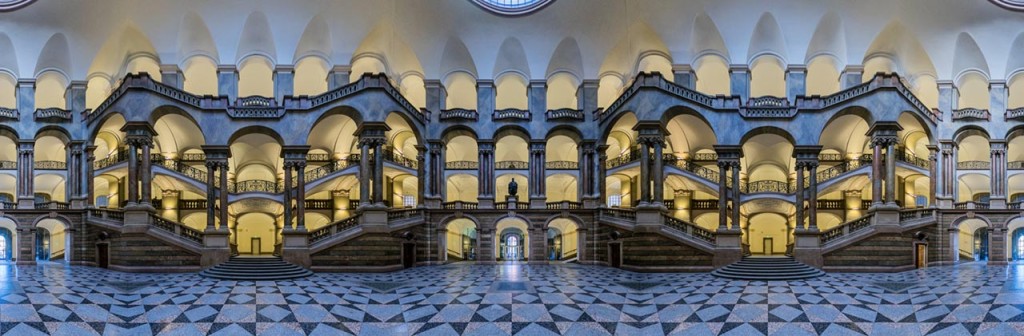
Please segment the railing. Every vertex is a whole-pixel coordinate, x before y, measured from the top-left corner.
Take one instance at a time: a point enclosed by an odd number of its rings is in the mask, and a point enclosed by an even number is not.
[[[672,210],[675,208],[675,204],[674,199],[665,199],[667,200],[662,200],[662,205],[667,209]]]
[[[821,161],[844,161],[844,157],[840,154],[834,153],[827,153],[825,154],[819,154],[818,158],[820,162]]]
[[[266,193],[277,193],[281,191],[277,182],[276,181],[256,180],[246,180],[244,181],[239,181],[232,184],[229,182],[229,191],[233,193],[259,192]]]
[[[715,245],[716,239],[716,234],[708,230],[702,228],[694,224],[663,214],[664,222],[666,226],[692,237]]]
[[[611,159],[606,161],[605,167],[609,169],[624,165],[636,161],[640,159],[640,152],[636,150],[631,150],[627,153],[624,153],[618,157]]]
[[[17,168],[17,162],[15,161],[0,161],[0,170],[16,170]]]
[[[957,169],[964,170],[987,170],[991,168],[991,165],[989,161],[961,161],[957,163]]]
[[[784,107],[789,105],[787,98],[783,97],[765,96],[761,96],[748,99],[747,106],[765,107]]]
[[[179,173],[187,177],[206,184],[208,176],[206,171],[181,162],[168,159],[164,160],[155,160],[151,161],[153,164],[164,167],[168,169]],[[219,183],[218,179],[215,183]]]
[[[551,170],[574,170],[578,169],[578,162],[572,161],[550,161],[545,163],[545,168]]]
[[[820,199],[816,201],[817,209],[822,210],[845,210],[844,200],[838,200]]]
[[[1024,161],[1011,161],[1007,162],[1007,169],[1010,170],[1024,170]]]
[[[35,110],[34,115],[35,119],[57,119],[66,120],[70,121],[72,118],[71,111],[63,109],[57,108],[46,108]]]
[[[8,210],[12,210],[17,208],[17,203],[15,202],[9,202],[3,201],[5,202],[0,202],[0,209]]]
[[[389,151],[383,151],[382,155],[385,161],[388,161],[398,165],[414,169],[418,169],[418,162],[412,159],[407,158],[399,154]]]
[[[466,109],[462,108],[455,108],[451,109],[441,110],[439,116],[439,120],[458,119],[472,120],[474,121],[478,119],[478,112],[475,110]]]
[[[152,214],[151,215],[152,223],[154,227],[164,230],[177,236],[201,245],[203,244],[203,232],[191,228],[181,223],[175,222],[165,218]]]
[[[388,211],[388,221],[399,220],[413,218],[420,218],[424,216],[424,209],[417,209],[397,209]]]
[[[531,120],[531,114],[529,110],[512,108],[504,109],[495,110],[492,116],[493,120],[515,119],[522,120]]]
[[[358,208],[360,206],[361,202],[360,200],[356,199],[350,199],[349,202],[349,206],[348,210],[354,210]]]
[[[962,210],[967,209],[990,209],[990,203],[986,202],[966,201],[968,202],[957,202],[953,204],[954,209],[958,209]]]
[[[119,221],[124,221],[124,212],[121,210],[104,209],[96,208],[92,208],[88,210],[87,215],[91,217]]]
[[[688,171],[702,178],[715,183],[719,183],[719,173],[712,169],[707,168],[689,161],[680,159],[671,154],[665,154],[663,157],[663,163],[667,165],[674,166],[683,170]],[[731,177],[727,177],[727,186],[731,187],[732,182]]]
[[[46,209],[61,210],[65,210],[69,209],[69,204],[65,202],[53,201],[49,201],[47,202],[43,202],[35,203],[34,209]]]
[[[991,120],[991,115],[988,109],[967,108],[962,109],[952,110],[952,119],[955,120],[969,119],[984,120]]]
[[[20,114],[18,110],[12,108],[0,107],[0,118],[10,119],[17,120],[20,118]]]
[[[241,97],[236,100],[236,105],[246,107],[261,107],[276,106],[276,100],[273,98],[258,96],[249,96],[245,97]]]
[[[636,220],[636,211],[631,209],[622,209],[606,208],[602,208],[599,212],[599,216],[605,216],[625,219],[632,220]]]
[[[322,178],[336,171],[346,168],[355,164],[358,162],[359,154],[351,154],[348,159],[333,161],[327,164],[304,172],[304,176],[306,183]],[[355,160],[352,160],[354,156]]]
[[[549,110],[545,112],[546,120],[566,119],[577,120],[581,121],[585,120],[585,116],[583,111],[581,110],[568,108],[559,109]]]
[[[452,201],[454,202],[446,202],[442,203],[442,208],[447,210],[468,209],[479,209],[478,203],[474,202]]]
[[[781,193],[786,194],[791,193],[790,187],[790,183],[782,181],[764,180],[760,181],[753,181],[746,184],[745,192],[750,194],[757,193]]]
[[[449,170],[475,170],[479,168],[479,163],[475,161],[450,161],[446,163],[445,168]]]
[[[58,161],[47,160],[45,161],[36,161],[33,163],[34,169],[43,170],[63,170],[67,168],[66,162]]]
[[[529,169],[529,164],[525,161],[499,161],[495,163],[495,170],[525,170]]]
[[[94,169],[100,169],[108,167],[127,160],[128,158],[128,153],[122,150],[118,150],[107,157],[103,159],[94,162]]]
[[[329,199],[305,199],[304,202],[305,209],[310,210],[333,210],[333,200]]]
[[[495,204],[495,208],[499,210],[504,210],[509,209],[509,205],[510,203],[506,201],[502,202],[496,202]],[[529,202],[516,202],[516,209],[522,210],[527,209],[529,209]]]
[[[315,154],[307,154],[306,157],[307,162],[327,162],[332,161],[331,155],[330,154],[322,153],[317,153]]]
[[[910,153],[902,151],[896,151],[896,160],[910,164],[918,167],[927,169],[931,167],[931,163],[929,160],[917,157]]]
[[[710,153],[706,152],[704,153],[696,153],[691,156],[691,160],[694,161],[717,161],[718,157],[717,153]]]
[[[719,209],[719,200],[705,199],[696,199],[691,201],[690,205],[692,210],[715,210]]]
[[[900,212],[899,222],[903,222],[911,220],[931,217],[935,217],[935,209],[927,208],[922,209],[918,209],[902,210]]]
[[[343,232],[354,228],[359,225],[359,214],[331,223],[310,233],[310,237],[309,240],[311,244],[321,241]]]
[[[207,200],[203,199],[180,199],[178,202],[178,210],[203,210],[207,208]]]
[[[557,210],[561,209],[566,210],[577,210],[582,208],[582,203],[578,202],[566,201],[561,201],[559,202],[548,202],[544,205],[546,205],[546,209],[551,210]]]
[[[1008,202],[1007,204],[1007,208],[1010,209],[1021,209],[1022,207],[1022,203],[1024,203],[1024,202],[1018,202],[1020,201],[1016,202]]]
[[[1019,108],[1009,109],[1005,111],[1004,118],[1006,120],[1020,119],[1024,118],[1024,107],[1017,107]]]
[[[203,153],[186,153],[184,154],[180,154],[178,158],[179,161],[198,162],[205,162],[206,158],[205,154]]]
[[[824,244],[833,241],[864,229],[870,226],[873,213],[865,216],[858,218],[826,231],[821,234],[821,243]]]

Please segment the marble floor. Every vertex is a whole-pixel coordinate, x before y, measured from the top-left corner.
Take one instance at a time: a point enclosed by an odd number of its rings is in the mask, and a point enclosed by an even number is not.
[[[1009,335],[1024,334],[1024,264],[999,267],[969,264],[893,274],[832,274],[810,281],[768,282],[728,281],[705,274],[639,274],[609,268],[574,265],[500,265],[496,266],[454,265],[416,268],[388,274],[319,274],[297,281],[257,282],[214,281],[194,274],[128,274],[86,267],[69,267],[59,264],[25,267],[0,263],[0,335],[238,335],[255,334],[278,335],[458,335],[598,335],[609,334],[634,335],[771,335]]]

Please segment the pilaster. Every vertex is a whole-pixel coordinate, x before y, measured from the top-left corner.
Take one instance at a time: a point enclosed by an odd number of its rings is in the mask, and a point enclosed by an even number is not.
[[[283,104],[283,98],[286,96],[292,96],[294,93],[294,66],[290,65],[277,65],[274,70],[273,82],[274,86],[274,97],[279,104]]]
[[[687,88],[696,90],[696,82],[697,78],[694,69],[688,64],[673,64],[672,69],[674,77],[674,82],[678,85]]]
[[[742,102],[746,102],[749,98],[750,90],[750,75],[748,66],[745,64],[734,64],[729,67],[730,85],[730,94],[733,96],[739,96]]]
[[[181,69],[175,64],[160,64],[161,82],[166,85],[170,86],[179,90],[183,90],[183,85],[185,80],[184,75]]]
[[[231,64],[225,65],[218,65],[217,69],[218,79],[218,96],[228,96],[228,101],[233,102],[238,98],[238,84],[239,78],[236,66]]]
[[[347,65],[337,65],[332,68],[328,74],[327,83],[328,81],[328,90],[333,90],[346,85],[350,83],[351,66]]]
[[[795,98],[798,96],[804,96],[806,93],[806,77],[807,71],[806,66],[800,65],[790,64],[787,69],[785,75],[787,97],[790,102],[795,102]]]
[[[845,67],[840,76],[840,82],[841,90],[843,90],[859,85],[863,82],[863,74],[864,70],[863,66],[859,65],[849,65]]]

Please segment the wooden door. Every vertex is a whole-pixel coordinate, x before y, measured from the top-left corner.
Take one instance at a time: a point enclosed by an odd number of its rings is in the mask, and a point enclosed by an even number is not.
[[[99,243],[101,244],[97,244],[97,261],[98,267],[103,268],[109,268],[109,244],[103,243]]]
[[[258,237],[255,237],[251,238],[251,253],[254,255],[260,255],[261,253],[261,239]]]
[[[415,264],[415,243],[403,243],[403,250],[402,254],[403,262],[403,268],[412,268]]]
[[[763,240],[764,247],[763,250],[765,255],[772,255],[774,251],[773,250],[773,238],[767,237],[766,236]]]
[[[927,267],[927,244],[915,244],[915,262],[916,268],[923,268]]]
[[[617,268],[621,267],[621,243],[609,243],[609,263],[611,267]]]

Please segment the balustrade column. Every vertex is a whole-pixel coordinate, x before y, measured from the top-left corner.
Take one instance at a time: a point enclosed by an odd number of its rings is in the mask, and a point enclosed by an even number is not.
[[[145,139],[140,142],[142,153],[139,176],[141,187],[141,204],[150,205],[152,197],[151,160],[151,153],[152,139]]]
[[[87,195],[86,204],[87,206],[91,207],[95,205],[94,182],[95,157],[95,149],[98,147],[90,145],[86,147],[86,175],[85,186],[86,187],[85,194]]]
[[[305,220],[304,222],[305,214],[305,184],[304,169],[307,163],[300,161],[295,163],[295,168],[297,179],[296,192],[295,199],[297,200],[296,205],[297,210],[296,214],[297,218],[297,229],[301,231],[305,230]]]
[[[740,229],[740,161],[733,161],[731,165],[733,179],[732,192],[732,213],[733,229]]]
[[[882,143],[881,139],[873,139],[872,145],[873,149],[872,156],[872,205],[880,205],[882,202],[882,155],[881,150]]]
[[[369,193],[370,195],[370,181],[369,150],[370,141],[367,139],[361,139],[360,171],[359,176],[360,185],[359,190],[360,194],[360,204],[363,206],[370,204]]]
[[[654,192],[653,197],[653,202],[659,205],[663,203],[664,193],[663,163],[662,150],[663,143],[660,141],[654,141],[653,144],[654,148],[653,177]]]
[[[796,200],[796,221],[795,226],[797,230],[805,229],[804,205],[805,199],[804,194],[805,190],[804,181],[805,162],[797,162],[796,167],[796,188],[795,192]],[[814,204],[814,199],[810,201]]]
[[[138,187],[139,183],[138,170],[138,155],[137,150],[140,145],[138,139],[128,140],[128,174],[127,201],[129,206],[135,206],[138,202]]]
[[[644,205],[649,204],[650,200],[651,174],[650,163],[649,144],[644,138],[640,142],[640,176],[639,180],[640,186],[640,191],[639,204]]]
[[[383,193],[384,185],[383,166],[384,168],[383,159],[383,146],[385,142],[384,139],[376,139],[373,144],[373,155],[374,159],[373,164],[373,200],[375,205],[383,205]]]
[[[727,172],[730,165],[728,162],[720,161],[718,162],[719,172],[718,190],[719,198],[718,202],[719,218],[719,230],[726,230],[728,225],[727,189]]]
[[[811,162],[805,167],[808,171],[809,185],[810,190],[808,200],[809,198],[808,213],[809,219],[808,221],[810,230],[813,231],[817,230],[817,201],[818,197],[817,192],[817,172],[818,162]]]
[[[216,217],[215,210],[216,195],[215,194],[215,185],[216,171],[218,166],[218,162],[208,161],[206,162],[207,174],[207,204],[206,202],[207,210],[207,230],[214,230]],[[222,185],[221,192],[226,192],[226,186]]]
[[[291,182],[294,162],[284,162],[283,168],[284,166],[284,228],[291,228],[293,221],[293,215],[292,211],[293,203],[293,199],[292,192],[293,190]]]
[[[885,186],[886,190],[885,195],[886,205],[895,206],[896,185],[895,148],[896,143],[895,139],[889,139],[886,143],[886,161]]]
[[[226,160],[219,162],[220,179],[221,191],[219,195],[220,201],[220,221],[222,224],[222,226],[227,226],[228,220],[228,192],[227,187],[228,183],[227,178],[228,163]]]
[[[19,208],[24,207],[33,207],[34,199],[34,140],[20,140],[18,144],[18,156],[17,160],[18,174],[18,184],[17,182]]]

